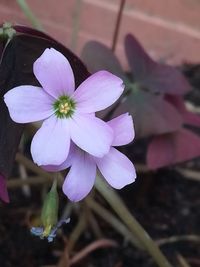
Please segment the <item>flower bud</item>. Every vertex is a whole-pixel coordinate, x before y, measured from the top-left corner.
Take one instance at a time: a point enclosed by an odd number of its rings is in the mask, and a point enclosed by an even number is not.
[[[11,40],[16,34],[16,33],[15,29],[14,29],[12,24],[8,22],[5,22],[0,29],[0,39],[5,40],[3,41]]]
[[[51,189],[47,195],[46,195],[42,209],[41,215],[41,219],[44,230],[43,233],[43,237],[48,237],[53,227],[57,224],[58,218],[58,209],[59,201],[57,189],[57,180],[55,179]]]

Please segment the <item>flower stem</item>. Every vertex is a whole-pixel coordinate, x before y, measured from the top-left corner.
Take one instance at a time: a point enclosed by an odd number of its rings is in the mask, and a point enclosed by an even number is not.
[[[86,202],[88,205],[93,211],[95,213],[108,223],[118,232],[123,236],[125,240],[129,241],[134,246],[140,249],[143,249],[142,245],[138,242],[135,237],[125,225],[117,218],[110,212],[105,208],[99,204],[91,198],[87,197],[86,200]]]
[[[82,4],[82,0],[76,0],[74,7],[74,11],[72,15],[72,27],[71,42],[70,47],[73,52],[76,52],[78,37],[79,32],[80,28],[80,19]]]
[[[125,3],[126,0],[121,0],[119,9],[117,17],[117,21],[116,21],[114,33],[112,43],[112,51],[115,52],[115,50],[116,46],[119,33],[120,24],[121,22],[122,14]]]
[[[148,234],[139,223],[133,216],[126,207],[122,200],[121,199],[114,190],[113,190],[99,177],[97,177],[95,186],[96,188],[99,192],[106,200],[121,219],[128,227],[140,242],[146,250],[152,257],[158,265],[160,267],[172,267],[172,266],[168,261],[154,241],[151,238]]]
[[[39,30],[43,31],[43,28],[41,24],[34,14],[33,13],[30,8],[26,2],[26,0],[17,0],[17,2],[20,7],[26,16],[34,27],[38,30]]]
[[[79,218],[78,222],[74,229],[69,238],[68,247],[68,252],[70,253],[73,249],[77,241],[81,235],[84,231],[86,227],[86,220],[85,215],[86,214],[82,213]]]

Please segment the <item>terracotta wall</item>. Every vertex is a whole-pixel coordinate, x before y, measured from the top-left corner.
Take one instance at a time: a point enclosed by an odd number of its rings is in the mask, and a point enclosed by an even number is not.
[[[182,62],[200,62],[200,0],[127,0],[120,30],[119,41],[117,48],[117,53],[122,59],[125,66],[126,64],[123,48],[123,38],[126,33],[131,32],[139,39],[155,59],[164,59],[173,64],[179,64]],[[119,0],[31,0],[27,0],[32,9],[43,25],[46,31],[66,45],[70,46],[72,34],[71,30],[75,22],[74,17],[77,13],[76,4],[81,1],[80,9],[79,24],[79,32],[77,46],[73,48],[79,53],[85,42],[92,39],[96,39],[110,45],[119,4]],[[1,21],[11,21],[25,24],[29,23],[14,0],[0,0],[0,15]]]

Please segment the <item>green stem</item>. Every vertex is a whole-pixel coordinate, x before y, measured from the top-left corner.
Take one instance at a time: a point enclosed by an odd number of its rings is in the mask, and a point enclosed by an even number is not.
[[[69,254],[72,251],[77,241],[83,232],[86,227],[86,220],[85,215],[86,214],[82,213],[79,218],[78,222],[74,229],[69,238],[68,247]]]
[[[43,28],[41,24],[34,14],[33,13],[30,8],[26,2],[26,0],[17,0],[17,2],[20,7],[26,16],[34,27],[35,28],[38,30],[43,31]]]
[[[146,250],[160,267],[172,267],[172,266],[168,261],[159,248],[156,244],[133,216],[126,207],[122,200],[121,199],[114,190],[113,190],[99,177],[97,177],[95,187],[96,185],[96,188],[99,192],[106,200],[121,219],[128,227],[140,242]]]
[[[72,24],[72,30],[71,43],[70,47],[73,52],[76,52],[78,36],[79,31],[80,27],[80,17],[82,4],[82,0],[76,0],[75,8],[73,13],[72,22],[73,26]]]
[[[87,197],[86,200],[86,202],[88,205],[93,211],[95,213],[108,223],[118,232],[128,241],[133,245],[138,248],[140,249],[144,249],[135,237],[125,225],[110,212],[107,210],[102,206],[96,202],[91,198]]]

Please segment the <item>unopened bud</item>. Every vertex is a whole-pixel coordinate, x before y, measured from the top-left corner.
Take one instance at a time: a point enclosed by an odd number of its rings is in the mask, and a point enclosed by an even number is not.
[[[58,218],[58,213],[59,199],[57,189],[57,180],[55,179],[51,189],[47,195],[46,195],[42,209],[41,216],[41,218],[42,224],[44,228],[43,237],[47,237],[50,233],[53,227],[57,224]]]
[[[11,23],[7,22],[6,21],[0,29],[0,39],[4,40],[8,41],[6,40],[11,40],[16,34],[16,32]]]

